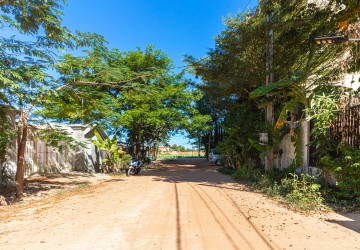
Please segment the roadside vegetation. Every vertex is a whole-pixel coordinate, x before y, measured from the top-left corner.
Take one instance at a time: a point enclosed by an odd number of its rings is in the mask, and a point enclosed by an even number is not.
[[[314,210],[320,208],[324,208],[324,196],[321,190],[321,186],[314,177],[309,175],[295,173],[295,168],[289,168],[281,171],[279,170],[275,170],[271,172],[266,172],[261,169],[244,168],[234,169],[226,167],[219,168],[219,172],[232,175],[237,180],[247,184],[256,189],[269,195],[270,196],[278,198],[287,203],[296,209],[302,211]]]
[[[239,180],[248,182],[270,195],[281,196],[301,209],[312,209],[324,203],[344,204],[350,209],[360,209],[360,148],[347,138],[343,129],[335,130],[336,125],[348,118],[351,105],[359,104],[359,89],[344,86],[344,78],[345,74],[356,75],[360,70],[360,55],[358,42],[339,43],[316,45],[311,37],[330,36],[360,37],[360,24],[359,20],[360,6],[359,2],[353,1],[332,0],[322,5],[312,4],[305,0],[297,1],[259,1],[258,7],[225,19],[226,29],[215,38],[215,48],[209,51],[206,57],[195,58],[189,55],[186,59],[195,75],[202,78],[203,82],[198,88],[205,94],[198,103],[199,111],[212,116],[213,130],[201,138],[207,150],[214,148],[224,156],[222,172],[229,173]],[[273,162],[275,157],[281,158],[283,153],[282,142],[286,136],[293,145],[295,152],[291,166],[281,172],[271,165],[269,169],[264,170],[264,159]],[[308,175],[303,166],[302,149],[305,143],[310,150],[311,165],[319,169],[317,179]],[[304,122],[311,125],[310,142],[303,142],[300,128]],[[274,119],[266,119],[266,109],[270,104],[274,109]],[[266,143],[259,140],[261,133],[266,135]],[[356,117],[351,124],[358,124]],[[219,139],[221,127],[223,138]],[[353,83],[360,81],[355,76]],[[357,133],[355,128],[351,133]]]

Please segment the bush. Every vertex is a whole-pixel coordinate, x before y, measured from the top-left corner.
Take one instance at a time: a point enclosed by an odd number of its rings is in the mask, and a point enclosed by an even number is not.
[[[314,177],[304,174],[298,175],[294,173],[294,168],[292,167],[281,170],[276,169],[266,172],[263,169],[255,168],[245,165],[235,170],[225,167],[219,168],[219,172],[232,175],[236,180],[245,181],[252,184],[252,186],[271,196],[279,196],[284,198],[288,202],[292,204],[297,208],[301,210],[310,210],[314,209],[323,203],[323,199],[320,190],[321,185],[316,183]]]
[[[334,173],[336,180],[337,194],[338,198],[353,199],[360,198],[360,150],[355,148],[345,147],[340,147],[339,150],[340,153],[338,157],[333,158],[329,156],[325,156],[321,158],[320,163],[322,166],[325,174],[329,172]]]
[[[320,192],[321,185],[316,183],[314,177],[310,176],[306,174],[302,174],[299,176],[296,174],[290,174],[286,178],[282,179],[281,184],[279,187],[279,191],[282,196],[289,202],[293,204],[298,208],[302,210],[311,210],[317,207],[322,204],[323,200],[322,196]]]
[[[225,166],[218,168],[218,171],[221,173],[228,175],[233,175],[236,171],[236,169]]]
[[[235,179],[248,182],[252,182],[256,183],[260,178],[262,174],[263,171],[259,169],[251,167],[252,166],[246,165],[244,165],[239,168],[236,171],[233,175]]]

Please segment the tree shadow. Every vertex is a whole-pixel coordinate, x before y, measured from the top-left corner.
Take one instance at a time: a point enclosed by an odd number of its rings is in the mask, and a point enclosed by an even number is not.
[[[325,221],[329,222],[334,223],[354,231],[360,234],[360,213],[356,212],[358,213],[338,213],[344,218],[340,219],[329,219]]]
[[[36,195],[39,193],[52,190],[59,190],[76,186],[84,185],[88,185],[92,182],[88,181],[76,181],[72,180],[69,184],[69,182],[56,181],[52,180],[30,180],[32,181],[27,181],[24,190],[27,195]]]
[[[182,158],[177,160],[172,159],[169,161],[161,161],[161,164],[157,163],[157,166],[162,165],[156,170],[145,171],[140,174],[146,176],[152,176],[153,181],[160,181],[172,183],[196,183],[203,186],[215,186],[222,189],[229,189],[241,191],[254,192],[254,190],[249,187],[238,182],[234,180],[231,176],[222,174],[217,171],[218,166],[209,163],[206,159],[202,158],[199,159],[195,158]]]
[[[74,172],[68,172],[66,173],[58,173],[42,175],[36,174],[29,177],[25,179],[24,186],[24,194],[26,195],[26,199],[31,199],[37,197],[43,196],[47,196],[53,194],[62,190],[74,188],[87,186],[93,184],[94,182],[93,178],[98,175],[90,173]],[[8,187],[0,189],[0,195],[4,196],[9,205],[18,201],[15,196],[15,190],[13,186]],[[107,181],[105,179],[98,181]]]

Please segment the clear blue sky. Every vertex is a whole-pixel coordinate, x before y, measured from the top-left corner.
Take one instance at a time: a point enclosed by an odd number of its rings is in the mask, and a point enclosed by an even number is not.
[[[143,49],[150,44],[163,51],[172,59],[177,67],[183,66],[182,58],[184,54],[192,55],[196,57],[204,57],[209,49],[214,47],[214,37],[220,33],[224,28],[222,18],[231,14],[234,15],[239,11],[243,11],[257,4],[257,0],[155,0],[151,1],[147,0],[69,0],[64,10],[64,24],[72,30],[76,30],[94,32],[103,35],[108,42],[109,48],[116,48],[122,51],[134,50],[138,47]],[[187,146],[188,140],[180,135],[176,135],[169,143]]]

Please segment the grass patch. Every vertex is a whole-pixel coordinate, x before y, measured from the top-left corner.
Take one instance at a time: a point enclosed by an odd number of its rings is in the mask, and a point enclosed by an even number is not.
[[[185,155],[179,154],[175,155],[169,154],[164,154],[162,155],[158,155],[158,157],[157,157],[159,160],[164,159],[173,159],[190,158],[199,158],[196,154],[196,156],[189,155],[183,154]],[[205,156],[200,156],[200,158],[205,158]]]
[[[219,172],[233,176],[237,180],[256,189],[273,197],[279,198],[297,210],[306,211],[314,210],[320,207],[323,207],[324,198],[321,192],[321,185],[317,183],[314,177],[304,174],[299,175],[293,172],[294,169],[276,170],[265,172],[263,169],[244,166],[236,170],[231,168],[223,167],[219,168]]]

